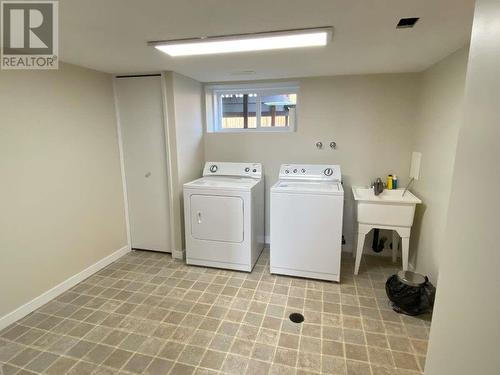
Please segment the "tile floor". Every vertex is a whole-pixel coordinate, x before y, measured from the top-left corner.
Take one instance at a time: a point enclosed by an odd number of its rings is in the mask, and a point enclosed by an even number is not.
[[[0,333],[0,367],[4,375],[41,373],[52,374],[279,374],[420,375],[424,365],[430,321],[429,317],[413,318],[396,314],[389,308],[384,288],[385,279],[394,272],[394,265],[384,258],[364,256],[360,276],[353,277],[353,261],[348,255],[343,257],[341,284],[270,275],[268,271],[269,251],[265,249],[252,274],[199,267],[189,267],[165,254],[140,251],[133,251]],[[287,317],[292,312],[303,312],[305,323],[293,324]]]

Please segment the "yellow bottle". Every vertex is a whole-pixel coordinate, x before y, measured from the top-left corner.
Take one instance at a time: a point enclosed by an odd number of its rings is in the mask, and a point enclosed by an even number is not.
[[[389,190],[392,190],[393,188],[393,177],[392,175],[388,175],[387,180],[386,188]]]

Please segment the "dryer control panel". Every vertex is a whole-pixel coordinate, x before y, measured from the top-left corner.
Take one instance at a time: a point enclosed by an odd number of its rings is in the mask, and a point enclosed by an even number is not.
[[[327,165],[305,164],[283,164],[280,169],[279,178],[281,180],[299,180],[322,181],[334,181],[341,182],[341,170],[339,165]]]
[[[222,176],[245,177],[255,178],[259,179],[262,178],[262,165],[259,163],[244,163],[222,162],[206,162],[203,172],[203,176]]]

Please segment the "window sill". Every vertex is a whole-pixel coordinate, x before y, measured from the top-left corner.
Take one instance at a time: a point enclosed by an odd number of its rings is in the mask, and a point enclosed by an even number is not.
[[[264,129],[260,128],[262,129],[227,129],[214,131],[210,131],[207,133],[214,134],[218,134],[239,133],[244,133],[249,134],[260,133],[258,134],[267,133],[286,133],[284,134],[296,132],[295,131],[295,130],[291,128],[285,129]]]

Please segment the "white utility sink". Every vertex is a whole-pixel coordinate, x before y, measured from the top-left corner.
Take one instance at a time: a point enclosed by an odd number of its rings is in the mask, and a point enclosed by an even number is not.
[[[398,233],[402,241],[402,261],[404,270],[408,270],[409,246],[409,240],[411,228],[413,222],[416,204],[423,202],[408,190],[403,196],[404,189],[389,190],[385,190],[376,197],[373,188],[361,187],[354,187],[353,185],[352,190],[356,205],[357,223],[356,252],[352,254],[356,256],[355,269],[355,274],[358,274],[365,238],[369,231],[373,229],[387,229],[393,231],[393,261],[396,260],[399,242]]]
[[[408,190],[403,197],[403,189],[389,190],[385,190],[376,197],[372,188],[360,187],[352,187],[353,196],[357,204],[357,219],[358,223],[374,224],[394,226],[403,226],[410,227],[412,226],[415,209],[416,204],[420,204],[422,201]]]

